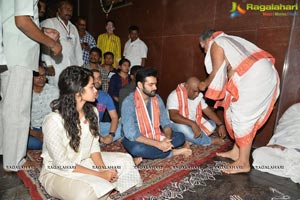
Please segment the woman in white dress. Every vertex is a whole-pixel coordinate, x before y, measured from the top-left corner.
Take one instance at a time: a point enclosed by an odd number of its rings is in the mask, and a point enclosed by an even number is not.
[[[140,186],[142,182],[138,171],[135,167],[132,157],[128,154],[111,152],[101,152],[99,144],[98,121],[97,111],[90,102],[94,102],[97,96],[97,91],[94,86],[93,81],[93,75],[91,71],[77,66],[70,66],[63,71],[60,76],[58,85],[60,90],[60,94],[59,98],[51,103],[53,112],[46,116],[43,123],[44,142],[42,155],[43,159],[43,167],[39,179],[45,189],[51,196],[62,199],[80,200],[85,199],[91,200],[96,199],[107,199],[109,195],[114,189],[121,193],[135,186]]]

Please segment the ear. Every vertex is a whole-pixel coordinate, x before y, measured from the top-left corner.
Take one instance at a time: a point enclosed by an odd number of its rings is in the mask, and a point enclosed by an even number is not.
[[[143,84],[140,82],[138,82],[137,85],[138,88],[141,89],[143,88]]]
[[[80,98],[81,97],[81,93],[80,92],[76,92],[78,93],[75,93],[75,98]]]

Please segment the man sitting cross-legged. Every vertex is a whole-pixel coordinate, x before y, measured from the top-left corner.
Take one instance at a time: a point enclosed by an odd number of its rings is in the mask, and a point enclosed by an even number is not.
[[[99,113],[99,117],[100,135],[100,139],[101,143],[108,144],[109,144],[121,138],[121,134],[119,121],[117,112],[114,105],[113,101],[109,94],[108,94],[104,92],[100,89],[102,84],[100,71],[96,69],[92,69],[94,80],[94,85],[95,87],[98,91],[98,96],[96,100],[96,106]],[[106,110],[107,110],[111,120],[111,122],[102,122],[103,117]]]
[[[133,157],[138,158],[154,159],[163,158],[179,155],[190,156],[192,153],[191,149],[185,148],[177,148],[184,144],[185,140],[184,135],[179,132],[172,132],[171,123],[169,119],[163,102],[159,95],[156,95],[157,86],[157,71],[152,68],[143,68],[136,73],[136,83],[137,87],[134,92],[127,96],[123,102],[121,113],[122,130],[124,133],[124,138],[122,143],[126,149]]]
[[[167,102],[167,108],[169,112],[170,119],[174,122],[173,127],[174,131],[182,132],[184,134],[187,141],[197,145],[206,146],[212,144],[217,144],[222,142],[222,138],[226,136],[225,126],[213,110],[208,106],[203,98],[203,94],[199,92],[198,86],[200,82],[199,78],[193,77],[189,77],[186,82],[178,85],[176,89],[172,91],[168,97]],[[220,138],[217,137],[213,138],[209,137],[215,129],[217,125],[217,131],[220,137]],[[207,120],[203,117],[203,113],[211,120]]]

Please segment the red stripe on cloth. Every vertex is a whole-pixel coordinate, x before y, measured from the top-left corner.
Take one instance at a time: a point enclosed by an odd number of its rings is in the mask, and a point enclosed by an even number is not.
[[[25,171],[21,170],[20,169],[17,173],[18,177],[21,179],[24,184],[24,186],[28,188],[29,190],[30,195],[32,199],[33,200],[43,200],[43,199],[39,193],[37,189],[36,184],[34,184],[30,178],[26,175]]]

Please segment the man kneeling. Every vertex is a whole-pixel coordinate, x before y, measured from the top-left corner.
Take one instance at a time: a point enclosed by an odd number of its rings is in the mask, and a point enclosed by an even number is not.
[[[170,119],[169,121],[166,110],[162,100],[159,95],[156,94],[157,86],[157,71],[152,68],[143,68],[136,73],[136,83],[137,87],[135,91],[125,98],[122,105],[121,113],[122,129],[125,137],[122,142],[124,146],[131,155],[136,158],[142,158],[151,159],[164,158],[179,155],[190,156],[192,153],[191,149],[183,148],[176,149],[184,144],[185,138],[183,134],[179,132],[172,132]]]

